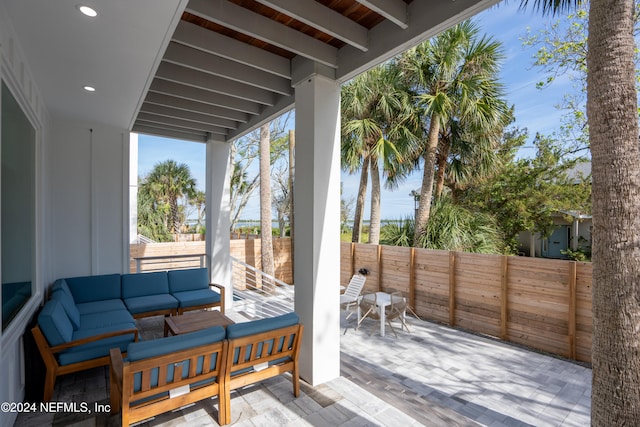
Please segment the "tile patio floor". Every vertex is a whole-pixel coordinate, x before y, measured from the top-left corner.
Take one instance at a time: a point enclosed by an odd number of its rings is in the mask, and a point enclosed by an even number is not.
[[[342,314],[342,329],[348,328],[341,339],[341,377],[313,388],[303,383],[301,397],[294,399],[288,377],[276,378],[232,393],[232,426],[272,426],[434,426],[589,426],[591,382],[591,370],[587,367],[432,323],[408,318],[412,334],[398,331],[398,339],[388,329],[385,337],[378,336],[378,325],[368,319],[357,333]],[[53,401],[60,401],[108,404],[108,371],[104,367],[57,379]],[[106,414],[35,413],[19,415],[15,427],[75,426],[119,426],[119,417]],[[211,399],[175,412],[162,415],[139,425],[146,426],[217,426],[217,399]],[[140,325],[144,333],[157,334],[161,329],[162,318],[143,319]]]

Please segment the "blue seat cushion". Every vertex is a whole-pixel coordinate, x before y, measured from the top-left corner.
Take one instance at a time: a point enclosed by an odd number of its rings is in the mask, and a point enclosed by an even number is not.
[[[196,269],[172,270],[168,272],[169,289],[172,294],[174,293],[187,291],[207,289],[209,288],[209,276],[207,268],[198,268]]]
[[[128,334],[111,337],[74,347],[59,353],[57,357],[60,365],[66,365],[98,358],[108,356],[111,348],[119,348],[121,352],[126,351],[128,344],[134,341],[134,334]],[[76,331],[73,336],[73,340],[76,340],[104,333],[135,328],[135,324],[128,323],[126,324],[118,324],[107,327],[83,330],[83,329]]]
[[[127,351],[127,360],[131,362],[146,359],[200,346],[214,343],[222,341],[225,337],[226,333],[224,327],[220,326],[216,326],[198,331],[181,335],[162,338],[156,340],[133,343],[129,344]],[[167,373],[166,382],[171,382],[174,374],[175,360],[167,364]],[[158,385],[159,368],[155,368],[151,370],[151,386],[154,387]],[[139,391],[141,388],[141,374],[138,372],[134,374],[134,391]],[[205,357],[200,356],[197,360],[196,373],[201,374]],[[190,368],[189,366],[190,362],[185,360],[182,366],[183,378],[187,377]],[[209,370],[215,369],[217,361],[217,356],[211,357]],[[203,383],[197,383],[193,385],[200,385]]]
[[[127,309],[123,309],[121,310],[115,310],[107,312],[97,313],[89,313],[80,316],[80,329],[86,330],[89,329],[101,328],[119,324],[123,324],[127,323],[135,325],[135,320]]]
[[[299,316],[294,312],[270,318],[261,319],[253,321],[228,325],[226,330],[228,339],[238,338],[259,333],[294,325],[299,324]]]
[[[58,289],[52,293],[51,298],[58,300],[63,307],[73,326],[77,330],[80,326],[80,313],[77,308],[75,303],[73,297],[66,286]]]
[[[68,317],[62,304],[56,299],[52,299],[45,304],[38,316],[38,325],[51,346],[59,345],[72,340],[74,331],[73,325]]]
[[[179,307],[190,307],[208,304],[212,304],[220,302],[220,294],[210,289],[199,289],[201,290],[196,290],[177,292],[172,293],[172,296],[177,299],[179,303]]]
[[[162,294],[160,295],[152,295],[129,298],[125,299],[125,303],[128,309],[131,314],[137,314],[162,310],[178,309],[178,300],[169,294]]]
[[[109,300],[99,301],[76,304],[76,308],[77,308],[81,316],[87,314],[98,313],[102,313],[112,311],[123,310],[127,310],[127,307],[121,299],[111,299]]]
[[[131,298],[152,295],[165,294],[169,294],[169,288],[167,272],[153,272],[150,273],[126,274],[122,275],[122,296],[124,300]]]
[[[122,299],[120,274],[110,274],[108,275],[102,275],[67,278],[65,280],[72,294],[76,304],[113,299]]]

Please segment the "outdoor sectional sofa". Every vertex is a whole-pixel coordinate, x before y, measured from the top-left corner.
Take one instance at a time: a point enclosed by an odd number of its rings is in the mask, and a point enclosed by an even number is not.
[[[115,274],[57,279],[51,288],[51,298],[45,304],[38,317],[38,323],[32,330],[37,345],[46,366],[46,373],[43,400],[51,400],[56,377],[62,375],[99,366],[109,366],[109,350],[116,347],[125,352],[129,343],[138,341],[135,319],[147,316],[181,314],[188,310],[217,307],[224,313],[224,287],[210,284],[207,268],[133,274]],[[213,291],[212,287],[218,288],[219,292]]]
[[[297,398],[300,389],[299,382],[298,356],[303,330],[296,312],[275,317],[230,325],[225,328],[218,326],[195,332],[148,341],[129,343],[125,357],[119,348],[111,349],[110,388],[110,405],[112,414],[120,411],[123,426],[208,398],[219,396],[218,424],[223,425],[231,423],[231,390],[288,372],[292,373],[293,393]]]

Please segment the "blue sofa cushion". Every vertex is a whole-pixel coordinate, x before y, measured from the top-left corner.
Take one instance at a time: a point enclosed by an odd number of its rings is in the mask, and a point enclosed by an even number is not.
[[[111,274],[107,275],[87,276],[71,278],[66,278],[65,280],[72,294],[76,304],[113,299],[121,299],[121,274]]]
[[[207,304],[212,304],[220,302],[220,294],[210,289],[202,289],[198,290],[195,290],[178,292],[172,293],[172,296],[176,298],[179,303],[179,307],[190,307]]]
[[[74,328],[66,313],[64,308],[58,300],[52,299],[46,303],[38,316],[38,323],[42,332],[51,346],[55,346],[73,340]]]
[[[119,324],[132,324],[135,328],[135,320],[127,309],[122,310],[114,310],[109,312],[97,313],[92,313],[81,315],[80,329],[84,330],[107,327]]]
[[[76,308],[77,308],[81,316],[86,314],[101,313],[120,310],[127,310],[127,307],[121,299],[112,299],[108,300],[99,301],[76,304]]]
[[[127,351],[127,361],[133,361],[142,360],[175,352],[221,341],[225,338],[226,333],[224,327],[220,326],[216,326],[191,333],[163,338],[155,340],[133,343],[129,344]],[[155,368],[150,371],[151,377],[151,386],[154,387],[158,385],[159,368]],[[174,374],[175,361],[167,364],[167,376],[165,381],[171,382]],[[141,375],[139,372],[134,374],[134,391],[140,391],[141,387]],[[197,361],[196,373],[201,373],[204,361],[204,357],[200,356]],[[187,377],[190,368],[188,359],[182,366],[183,378]],[[217,356],[211,357],[209,369],[213,369],[216,365],[217,361]]]
[[[259,333],[294,325],[299,324],[299,316],[294,312],[270,318],[261,319],[253,321],[228,325],[226,330],[228,339],[238,338]]]
[[[151,273],[126,274],[122,275],[122,296],[125,300],[129,298],[140,297],[150,295],[169,294],[169,287],[167,273],[165,272],[155,272]]]
[[[111,348],[119,348],[121,352],[126,350],[129,343],[133,342],[134,338],[134,334],[127,334],[112,337],[88,343],[77,347],[73,347],[58,354],[58,362],[62,365],[66,365],[107,356]],[[73,338],[75,340],[97,335],[98,334],[127,329],[135,328],[135,323],[131,324],[122,324],[112,325],[108,327],[84,330],[80,329],[74,333]]]
[[[58,289],[51,294],[51,299],[55,299],[59,301],[63,307],[73,326],[77,330],[80,326],[80,314],[76,306],[75,302],[71,293],[63,279],[64,286]]]
[[[137,314],[161,310],[178,309],[178,300],[169,294],[163,294],[161,295],[152,295],[129,298],[125,299],[125,303],[128,309],[131,314]]]
[[[171,293],[205,289],[209,289],[209,276],[207,268],[198,268],[196,269],[174,270],[168,271],[169,288]]]

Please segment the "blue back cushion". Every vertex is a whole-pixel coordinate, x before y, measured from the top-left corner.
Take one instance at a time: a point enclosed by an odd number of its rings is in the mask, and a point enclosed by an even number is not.
[[[150,295],[169,294],[169,288],[167,274],[166,272],[153,272],[150,273],[126,274],[122,275],[122,293],[123,299]]]
[[[77,330],[80,326],[80,314],[76,306],[73,298],[70,292],[65,291],[63,288],[57,290],[52,293],[51,299],[55,299],[60,302],[64,309],[75,330]],[[68,290],[68,286],[66,289]]]
[[[132,362],[200,346],[221,341],[225,338],[226,333],[224,327],[220,326],[216,326],[191,333],[148,341],[141,341],[129,344],[127,350],[127,360]],[[173,378],[175,365],[182,363],[182,368],[183,378],[186,378],[190,369],[188,360],[183,361],[173,361],[167,365],[167,374],[166,381],[171,382]],[[151,386],[154,387],[158,385],[159,368],[155,368],[151,370]],[[140,391],[141,387],[141,372],[134,373],[134,391]],[[201,373],[204,361],[204,357],[202,356],[197,359],[196,373]],[[209,369],[213,369],[216,365],[217,361],[217,356],[211,357],[211,363]]]
[[[57,299],[52,299],[46,303],[38,316],[38,325],[51,346],[55,346],[72,340],[74,328],[66,313],[61,303]]]
[[[255,334],[298,324],[299,322],[299,316],[294,312],[270,318],[262,319],[248,322],[232,324],[227,326],[227,338],[230,339],[243,337],[249,335]]]
[[[65,280],[72,294],[76,304],[97,301],[113,299],[121,299],[121,274],[111,274],[109,275],[85,276],[81,277],[67,278]]]
[[[171,293],[194,290],[207,289],[209,286],[209,277],[207,268],[197,268],[199,269],[172,270],[168,272],[169,285]]]

